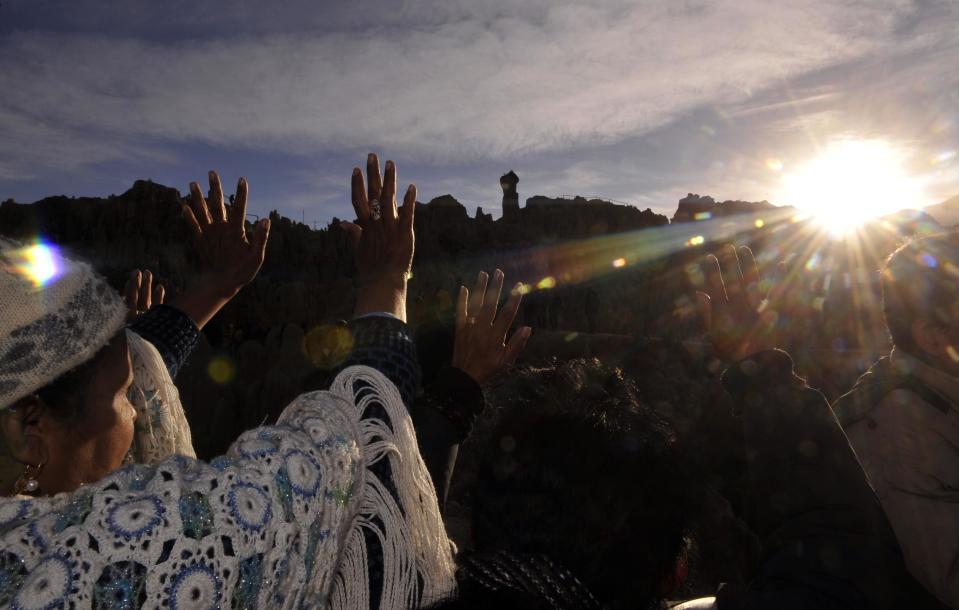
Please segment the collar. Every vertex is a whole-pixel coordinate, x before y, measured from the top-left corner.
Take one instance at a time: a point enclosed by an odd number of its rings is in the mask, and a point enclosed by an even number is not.
[[[912,375],[947,399],[953,405],[954,411],[959,402],[959,379],[927,364],[915,357],[897,348],[893,348],[890,354],[890,362],[895,369],[905,374]]]

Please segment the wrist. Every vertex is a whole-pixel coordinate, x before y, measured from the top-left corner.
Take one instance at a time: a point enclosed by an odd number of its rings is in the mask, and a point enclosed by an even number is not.
[[[354,317],[377,312],[387,312],[406,322],[406,305],[407,288],[405,279],[401,281],[389,281],[361,284],[357,286],[356,302],[354,310]]]
[[[175,307],[190,317],[200,330],[240,291],[225,288],[201,281],[196,285],[170,300],[169,304]]]
[[[395,290],[406,290],[409,275],[408,271],[382,270],[373,272],[361,272],[356,277],[356,282],[357,290],[381,290],[388,288]]]
[[[224,285],[214,281],[206,281],[202,279],[190,290],[212,300],[223,300],[227,301],[232,299],[242,290],[243,286],[228,285]]]

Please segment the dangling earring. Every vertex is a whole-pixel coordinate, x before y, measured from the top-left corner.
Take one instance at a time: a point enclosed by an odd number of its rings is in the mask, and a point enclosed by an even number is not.
[[[15,483],[14,488],[15,493],[19,495],[36,493],[39,489],[39,476],[45,463],[42,462],[36,466],[29,464],[25,465],[24,471]]]

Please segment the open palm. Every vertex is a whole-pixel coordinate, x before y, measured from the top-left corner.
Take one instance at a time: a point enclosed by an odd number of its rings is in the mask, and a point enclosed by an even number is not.
[[[243,177],[239,180],[235,199],[228,215],[219,176],[212,170],[209,174],[210,193],[209,200],[203,197],[198,183],[194,182],[190,185],[191,194],[190,205],[183,208],[185,218],[195,239],[201,263],[201,274],[207,284],[223,297],[230,298],[253,279],[263,264],[270,227],[270,219],[262,219],[254,225],[251,240],[246,235],[245,219],[248,196],[248,183]]]

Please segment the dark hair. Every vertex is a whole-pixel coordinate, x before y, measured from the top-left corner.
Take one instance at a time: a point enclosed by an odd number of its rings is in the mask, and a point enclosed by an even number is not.
[[[882,272],[881,282],[882,286],[883,311],[887,327],[894,345],[916,357],[923,357],[912,335],[912,324],[915,320],[924,319],[941,326],[949,326],[959,313],[959,232],[950,232],[913,239],[896,250],[887,260]]]
[[[83,416],[86,401],[87,391],[95,370],[105,355],[109,345],[100,349],[93,357],[61,375],[49,384],[33,392],[50,411],[52,415],[62,422],[71,423]],[[24,401],[30,400],[29,396]]]
[[[662,582],[685,551],[693,506],[691,481],[669,424],[640,401],[635,385],[624,378],[621,372],[594,360],[577,360],[545,368],[519,369],[495,392],[493,399],[505,411],[486,448],[473,493],[473,533],[476,551],[541,554],[562,564],[608,607],[641,608],[660,603]]]

